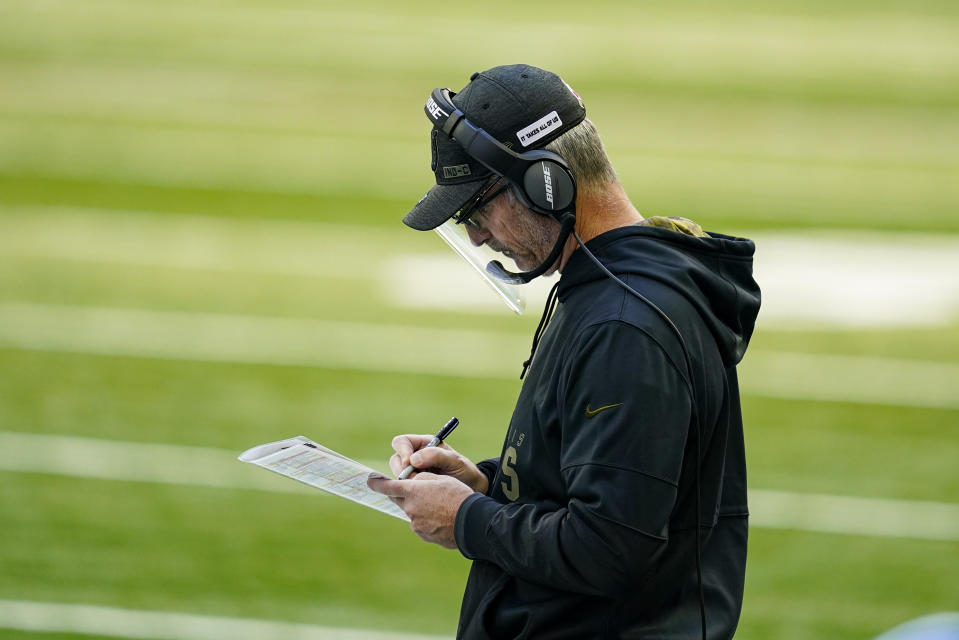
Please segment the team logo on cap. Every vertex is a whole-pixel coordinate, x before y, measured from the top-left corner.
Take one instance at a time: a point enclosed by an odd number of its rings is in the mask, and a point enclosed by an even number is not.
[[[577,100],[579,103],[580,107],[584,107],[582,99],[576,91],[567,83],[564,80],[563,83],[570,92]]]

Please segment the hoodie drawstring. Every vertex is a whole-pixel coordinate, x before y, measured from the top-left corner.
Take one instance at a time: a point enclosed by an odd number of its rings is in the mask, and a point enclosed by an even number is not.
[[[557,281],[548,294],[543,313],[533,339],[530,355],[528,359],[523,363],[523,369],[519,379],[523,379],[532,361],[541,338],[553,315],[558,299],[557,291],[560,283]]]

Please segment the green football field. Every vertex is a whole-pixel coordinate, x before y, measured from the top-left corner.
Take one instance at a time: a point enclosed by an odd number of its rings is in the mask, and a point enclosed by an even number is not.
[[[301,434],[384,470],[395,433],[433,432],[453,414],[463,421],[450,443],[474,460],[498,455],[544,296],[534,288],[526,315],[514,316],[432,235],[407,230],[399,220],[432,182],[423,102],[434,86],[462,87],[474,70],[523,61],[555,70],[581,94],[629,194],[643,214],[690,216],[709,230],[757,237],[757,278],[768,300],[741,370],[752,515],[745,601],[738,637],[749,639],[869,638],[913,618],[959,608],[959,267],[959,4],[949,1],[653,3],[440,3],[213,0],[6,0],[0,3],[0,638],[453,638],[468,562],[457,553],[422,544],[404,523],[234,461],[249,446]],[[782,278],[762,268],[763,247],[805,247]],[[813,274],[824,295],[791,308],[789,282]],[[848,249],[849,265],[827,270],[826,241]]]

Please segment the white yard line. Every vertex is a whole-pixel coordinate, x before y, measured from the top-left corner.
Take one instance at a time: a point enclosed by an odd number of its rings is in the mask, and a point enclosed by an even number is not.
[[[236,460],[239,451],[199,447],[114,441],[80,437],[0,431],[0,471],[23,472],[113,480],[313,494],[325,498],[325,494]],[[952,541],[959,540],[959,503],[884,499],[750,489],[751,525],[757,527],[897,538]],[[360,461],[373,468],[385,470],[385,461]]]
[[[233,218],[111,210],[94,208],[4,205],[0,207],[0,256],[34,258],[166,268],[214,270],[239,276],[250,273],[294,276],[367,279],[380,284],[383,299],[398,306],[504,313],[505,307],[433,234],[411,233],[398,224],[394,229],[303,221]],[[942,325],[959,317],[959,239],[949,235],[824,231],[780,233],[764,232],[753,237],[757,246],[754,273],[764,292],[759,328],[844,328]],[[537,311],[551,282],[540,278],[529,285],[530,308]]]
[[[71,207],[0,205],[0,256],[18,259],[42,259],[113,266],[121,270],[132,267],[209,271],[239,278],[247,274],[334,279],[364,279],[379,283],[382,299],[396,306],[503,314],[505,307],[471,271],[468,265],[452,253],[435,234],[411,233],[400,225],[393,229],[295,220],[234,218]],[[540,278],[526,288],[531,307],[537,309],[545,300],[552,281]]]
[[[412,239],[399,228],[392,230],[370,227],[291,220],[236,218],[73,207],[0,205],[0,253],[6,257],[41,258],[115,265],[120,268],[131,266],[218,271],[240,275],[255,274],[315,277],[370,277],[382,273],[382,254]],[[443,247],[437,242],[435,248],[439,254]]]
[[[321,367],[369,371],[516,380],[519,362],[528,354],[528,336],[514,333],[382,324],[336,322],[310,319],[21,303],[0,303],[0,346],[45,351],[197,361]],[[739,369],[744,393],[771,397],[855,402],[899,406],[959,409],[959,365],[896,359],[751,351]]]
[[[750,509],[750,525],[765,528],[801,530],[828,533],[945,541],[959,541],[959,503],[883,499],[809,493],[802,493],[754,489],[749,491]]]
[[[959,318],[959,237],[943,235],[816,230],[796,233],[761,233],[753,236],[756,246],[754,273],[764,292],[757,330],[768,328],[778,329],[915,327],[943,325]]]
[[[145,640],[239,640],[438,640],[449,636],[443,636],[331,627],[309,624],[300,624],[275,621],[157,611],[126,609],[112,607],[13,600],[0,600],[0,628],[34,632],[83,634]]]
[[[322,367],[387,372],[430,374],[465,377],[517,378],[519,362],[528,350],[528,339],[521,336],[478,331],[379,324],[350,323],[294,318],[13,303],[0,303],[0,346],[46,351],[146,357],[177,360]]]
[[[946,362],[935,362],[876,357],[761,351],[747,352],[745,360],[738,368],[741,390],[746,394],[777,398],[788,398],[805,400],[851,402],[880,405],[948,409],[959,409],[959,365]]]
[[[301,484],[238,461],[237,456],[243,452],[203,447],[130,442],[79,437],[0,431],[0,471],[25,472],[109,480],[189,485],[206,487],[323,494]],[[382,460],[380,464],[366,464],[372,468],[386,470]]]

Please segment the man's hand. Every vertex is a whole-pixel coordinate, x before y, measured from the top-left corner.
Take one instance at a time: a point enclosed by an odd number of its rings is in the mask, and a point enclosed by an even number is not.
[[[488,479],[473,462],[461,455],[450,447],[445,442],[435,447],[425,447],[433,439],[433,435],[420,435],[408,434],[394,437],[392,446],[396,452],[389,460],[389,465],[394,475],[399,475],[410,463],[419,471],[428,471],[437,475],[451,476],[478,492],[485,494],[488,488]],[[409,477],[415,477],[416,473]]]
[[[429,472],[420,472],[414,478],[403,480],[393,480],[377,475],[368,477],[367,484],[371,489],[388,496],[407,513],[411,520],[411,529],[424,541],[434,543],[450,549],[455,549],[454,527],[456,514],[463,501],[474,493],[473,489],[453,477],[437,475]]]

